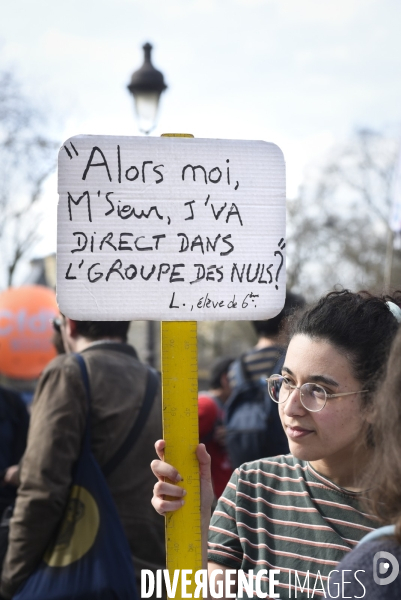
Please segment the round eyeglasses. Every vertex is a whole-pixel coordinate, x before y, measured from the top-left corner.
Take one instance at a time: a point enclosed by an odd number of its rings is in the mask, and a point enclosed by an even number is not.
[[[368,392],[370,390],[361,390],[354,392],[345,392],[333,394],[329,394],[321,385],[313,383],[305,383],[299,387],[290,383],[287,377],[276,374],[274,374],[267,378],[268,391],[270,396],[273,401],[280,404],[286,402],[293,390],[299,390],[301,403],[305,409],[311,412],[316,412],[320,411],[325,407],[328,398],[332,398],[355,394]]]

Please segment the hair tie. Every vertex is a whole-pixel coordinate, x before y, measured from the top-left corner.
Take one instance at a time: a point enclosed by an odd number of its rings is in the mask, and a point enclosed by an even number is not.
[[[398,322],[399,323],[401,323],[401,309],[398,305],[391,301],[387,301],[386,304],[393,315]]]

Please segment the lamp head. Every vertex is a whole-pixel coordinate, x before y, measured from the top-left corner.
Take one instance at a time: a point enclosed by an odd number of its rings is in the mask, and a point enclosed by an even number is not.
[[[139,123],[139,128],[143,133],[147,134],[155,128],[158,107],[161,94],[167,87],[164,81],[163,74],[152,65],[151,58],[152,45],[148,43],[143,45],[144,55],[144,62],[140,69],[134,72],[131,78],[131,83],[127,86],[134,98],[135,108]]]

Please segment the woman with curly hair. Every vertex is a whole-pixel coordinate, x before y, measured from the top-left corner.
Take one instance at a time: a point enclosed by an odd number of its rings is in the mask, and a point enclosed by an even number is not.
[[[377,520],[360,505],[364,495],[363,476],[372,459],[372,406],[398,324],[391,309],[401,303],[401,298],[377,297],[365,292],[355,293],[345,290],[330,293],[304,312],[293,324],[292,334],[281,373],[272,375],[267,379],[270,396],[279,405],[280,417],[289,442],[290,454],[265,458],[243,465],[236,469],[219,501],[209,524],[212,495],[210,479],[210,461],[203,445],[198,445],[197,454],[200,467],[203,540],[207,539],[209,527],[209,545],[204,547],[204,568],[207,561],[210,581],[224,580],[231,570],[231,591],[253,597],[251,588],[264,597],[295,598],[303,588],[302,597],[324,597],[329,574],[347,553],[354,548],[363,536],[378,526]],[[163,461],[164,440],[155,444],[160,460],[152,462],[152,469],[159,480],[154,487],[153,505],[160,514],[179,509],[185,501],[185,482],[177,486],[164,480],[181,481],[176,469]]]

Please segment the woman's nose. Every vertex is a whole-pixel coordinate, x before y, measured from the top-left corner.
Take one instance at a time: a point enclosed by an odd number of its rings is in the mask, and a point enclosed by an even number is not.
[[[284,413],[288,416],[300,415],[304,415],[307,411],[304,407],[301,402],[301,392],[299,387],[292,389],[290,394],[283,406]]]

